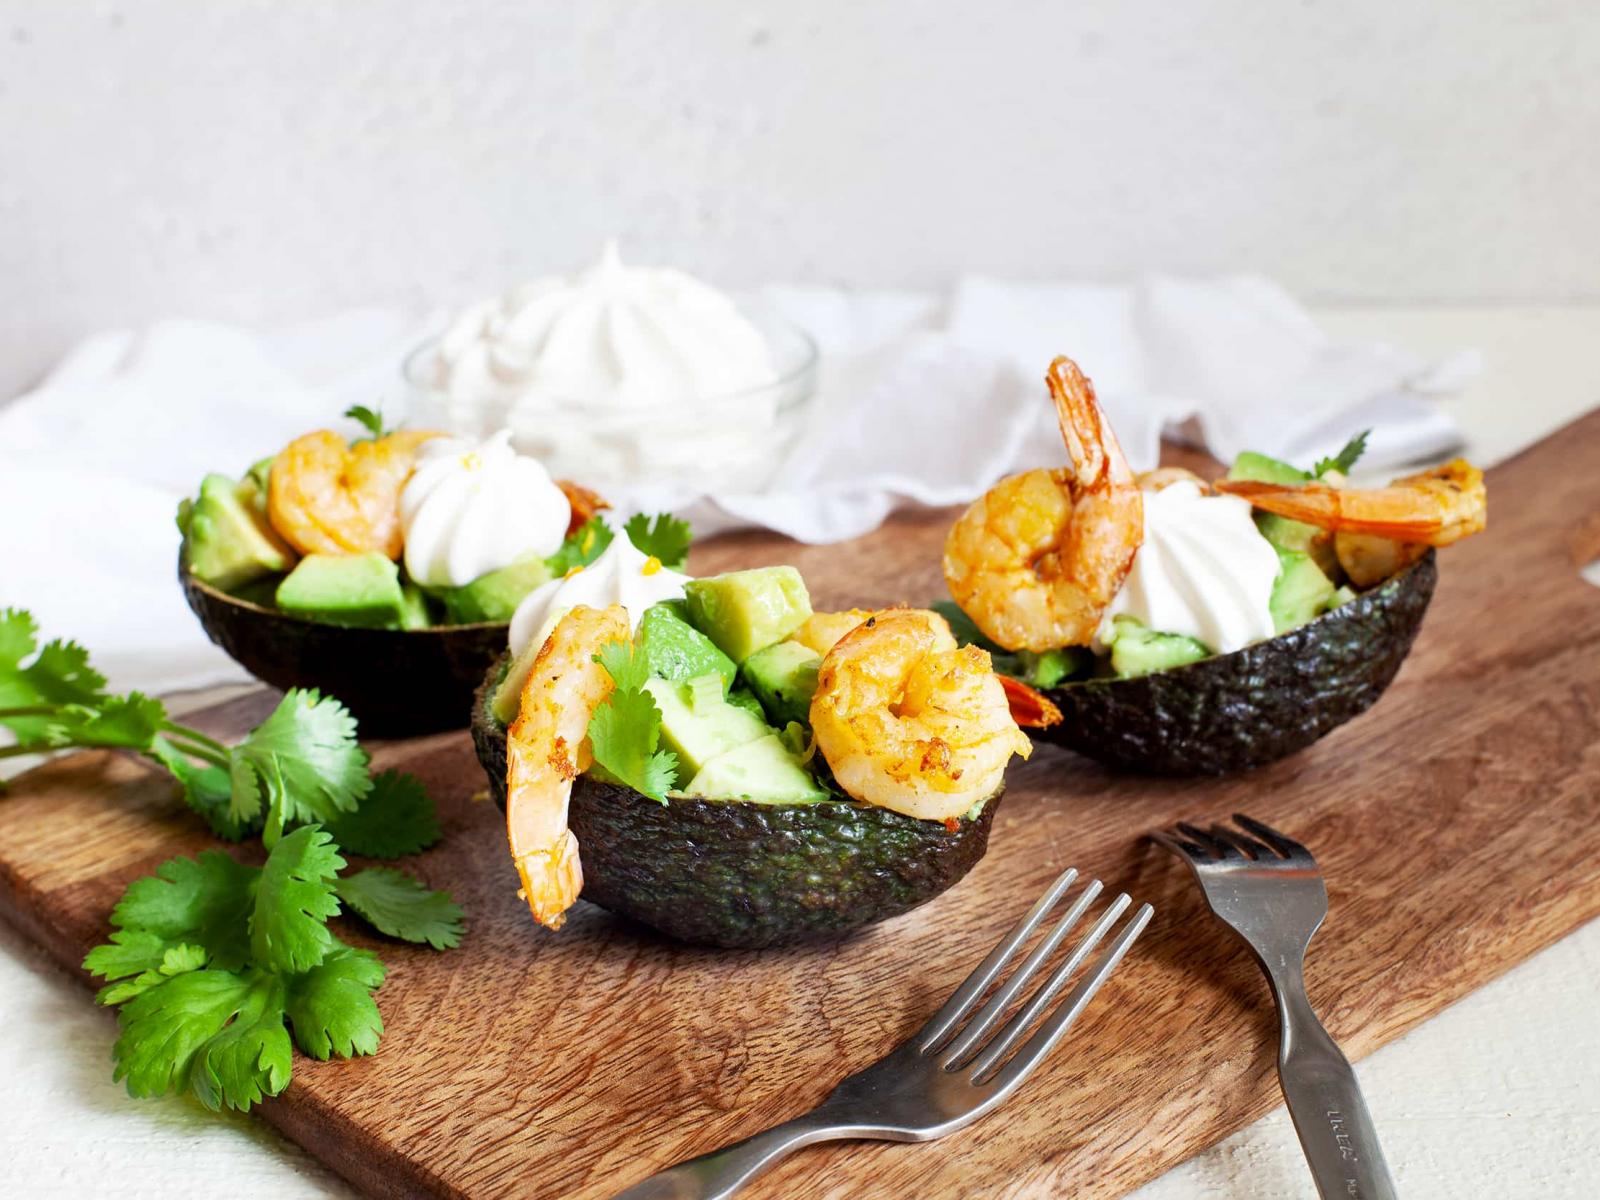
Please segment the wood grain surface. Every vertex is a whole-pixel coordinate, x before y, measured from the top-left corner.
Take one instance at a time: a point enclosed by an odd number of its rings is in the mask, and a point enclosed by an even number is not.
[[[380,995],[387,1032],[377,1057],[325,1065],[297,1058],[292,1088],[260,1114],[375,1196],[604,1196],[662,1167],[809,1109],[844,1075],[876,1059],[914,1030],[1059,869],[1071,864],[1157,906],[1150,929],[1053,1057],[1004,1108],[958,1135],[927,1145],[843,1144],[805,1150],[750,1188],[752,1197],[1118,1196],[1278,1105],[1273,1012],[1260,974],[1209,919],[1185,874],[1140,835],[1180,818],[1217,818],[1242,808],[1310,844],[1326,871],[1332,912],[1307,966],[1310,996],[1352,1058],[1370,1052],[1600,912],[1600,593],[1577,579],[1573,554],[1591,541],[1600,504],[1600,414],[1592,414],[1490,474],[1490,531],[1441,554],[1441,586],[1413,655],[1379,706],[1303,754],[1247,776],[1194,782],[1119,776],[1048,746],[1015,773],[986,858],[961,885],[924,908],[838,944],[778,952],[717,952],[674,945],[583,903],[559,935],[536,930],[518,901],[503,835],[463,732],[374,747],[379,762],[417,771],[440,798],[449,836],[415,866],[466,904],[471,925],[462,949],[442,955],[383,945],[392,972]],[[0,804],[0,909],[74,971],[128,879],[211,842],[159,775],[127,757],[79,753],[29,773]],[[801,567],[820,607],[914,601],[942,594],[936,560],[948,513],[903,514],[869,537],[838,547],[805,547],[755,534],[721,538],[695,551],[696,572],[787,560]],[[263,693],[206,715],[213,731],[242,732],[272,703]]]

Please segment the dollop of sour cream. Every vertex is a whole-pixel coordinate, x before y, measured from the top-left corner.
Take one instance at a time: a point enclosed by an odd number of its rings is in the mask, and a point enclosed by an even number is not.
[[[526,557],[547,557],[561,545],[571,517],[570,502],[539,461],[517,453],[510,444],[511,431],[503,430],[482,441],[457,437],[432,438],[421,446],[415,470],[401,492],[405,568],[412,579],[426,586],[457,587]]]
[[[440,340],[432,366],[432,381],[455,411],[492,410],[507,404],[518,426],[543,414],[580,408],[633,408],[669,405],[679,400],[717,396],[772,383],[777,376],[765,336],[727,295],[679,270],[625,266],[611,241],[597,264],[574,275],[544,277],[470,308],[457,317]]]
[[[617,523],[613,525],[615,536],[604,552],[592,564],[572,570],[563,578],[549,581],[526,596],[513,615],[508,642],[513,656],[520,657],[530,645],[541,645],[566,611],[581,605],[598,609],[619,603],[627,610],[633,629],[637,628],[646,610],[656,603],[684,598],[689,576],[664,567],[658,560],[638,550]]]
[[[1229,653],[1275,635],[1269,600],[1280,568],[1276,552],[1256,528],[1248,502],[1238,497],[1204,494],[1195,482],[1179,482],[1144,494],[1144,539],[1126,581],[1108,609],[1099,630],[1100,641],[1106,641],[1115,615],[1131,615],[1153,631],[1183,634],[1200,641],[1217,654]]]

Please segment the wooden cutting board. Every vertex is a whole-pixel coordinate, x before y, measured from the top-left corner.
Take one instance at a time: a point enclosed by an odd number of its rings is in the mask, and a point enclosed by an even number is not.
[[[1326,870],[1332,915],[1311,949],[1310,996],[1352,1058],[1361,1057],[1600,913],[1600,593],[1578,579],[1575,566],[1600,552],[1600,412],[1492,472],[1490,532],[1442,553],[1440,588],[1412,658],[1379,706],[1301,755],[1244,777],[1190,782],[1118,776],[1050,747],[1013,774],[987,857],[960,886],[923,908],[842,943],[787,951],[719,952],[674,945],[585,904],[556,936],[534,928],[519,901],[501,830],[463,732],[376,747],[378,761],[419,772],[441,800],[449,835],[417,868],[466,904],[471,927],[461,949],[442,955],[385,945],[391,974],[380,995],[387,1032],[377,1057],[325,1065],[297,1058],[293,1086],[260,1114],[374,1196],[605,1196],[660,1168],[797,1114],[911,1033],[1059,870],[1071,864],[1157,906],[1153,924],[1059,1050],[1008,1105],[965,1132],[926,1146],[852,1143],[805,1150],[749,1190],[761,1197],[1118,1196],[1277,1106],[1274,1017],[1259,973],[1209,919],[1184,872],[1140,835],[1180,818],[1218,818],[1241,808],[1309,843]],[[0,804],[0,909],[74,971],[126,882],[170,856],[211,844],[159,775],[127,757],[79,753],[29,773]],[[906,514],[844,547],[803,547],[756,534],[718,539],[695,552],[698,572],[788,560],[802,568],[820,608],[924,600],[941,593],[937,552],[949,514]],[[240,733],[271,705],[264,693],[207,714],[213,731]]]

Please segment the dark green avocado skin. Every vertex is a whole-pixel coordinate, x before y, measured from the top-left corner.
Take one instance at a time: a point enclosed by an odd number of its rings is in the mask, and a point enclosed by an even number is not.
[[[485,669],[506,651],[507,623],[439,627],[415,631],[343,627],[304,619],[228,595],[193,577],[180,558],[178,573],[187,601],[211,639],[258,679],[281,690],[305,686],[339,698],[357,719],[362,737],[401,737],[462,728],[469,723],[474,693]]]
[[[1434,552],[1430,551],[1409,568],[1344,605],[1295,630],[1242,650],[1134,679],[1086,680],[1047,692],[1063,712],[1063,722],[1036,735],[1108,764],[1133,771],[1176,776],[1228,774],[1261,766],[1301,750],[1373,705],[1396,675],[1419,630],[1438,578]]]
[[[582,777],[575,782],[567,819],[579,843],[584,879],[582,898],[687,942],[726,948],[756,948],[838,937],[919,906],[955,884],[983,857],[999,796],[989,801],[976,821],[962,821],[957,831],[880,808],[842,801],[798,806],[674,799],[664,806],[628,788]],[[473,708],[472,735],[495,801],[504,807],[507,731],[494,718],[488,702],[506,666],[502,661],[486,677]]]

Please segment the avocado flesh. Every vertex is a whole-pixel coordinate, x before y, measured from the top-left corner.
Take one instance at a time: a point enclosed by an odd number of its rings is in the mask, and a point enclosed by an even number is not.
[[[679,787],[694,779],[711,761],[732,750],[774,732],[759,718],[743,707],[729,703],[721,697],[720,682],[714,697],[694,690],[686,684],[652,677],[644,686],[661,712],[661,747],[677,755],[677,779]]]
[[[185,556],[190,571],[199,579],[225,591],[233,591],[263,577],[288,571],[294,561],[294,553],[268,524],[258,488],[249,478],[241,482],[216,473],[205,476],[196,499],[179,507],[179,525],[184,535]]]
[[[776,733],[769,733],[711,759],[681,790],[688,797],[767,804],[817,803],[828,799],[829,795],[791,753]]]
[[[667,601],[650,606],[641,618],[636,641],[646,660],[651,674],[667,680],[685,681],[714,672],[723,678],[725,689],[733,685],[737,669],[732,660],[707,636],[688,622],[685,616],[686,606],[683,602]]]
[[[790,566],[776,566],[733,572],[707,578],[692,580],[685,584],[688,619],[738,665],[754,653],[789,637],[813,614],[808,593],[798,570]]]
[[[451,624],[469,624],[485,622],[501,623],[509,622],[517,607],[527,595],[554,576],[544,559],[528,559],[484,574],[460,587],[443,590],[438,594]]]
[[[726,948],[760,948],[843,936],[926,903],[956,883],[984,856],[1000,793],[955,829],[835,797],[817,803],[769,804],[673,798],[665,806],[625,787],[583,775],[574,783],[568,822],[578,841],[584,878],[582,898],[687,942]],[[495,718],[492,699],[509,665],[504,656],[486,676],[473,706],[472,735],[494,799],[505,806],[506,726]]]
[[[1274,513],[1257,511],[1252,515],[1262,536],[1280,550],[1298,551],[1308,555],[1326,575],[1333,576],[1338,570],[1330,533],[1319,527]],[[1296,485],[1310,481],[1312,477],[1309,473],[1265,455],[1249,451],[1239,454],[1226,478],[1289,485]]]
[[[1112,669],[1119,678],[1132,678],[1170,669],[1210,657],[1212,651],[1196,639],[1180,634],[1153,631],[1135,619],[1127,616],[1117,616],[1113,621],[1113,638],[1110,658]]]
[[[427,595],[418,585],[408,580],[401,585],[401,611],[399,623],[401,628],[407,630],[419,630],[428,628],[433,624]]]
[[[407,607],[395,563],[379,552],[348,555],[308,554],[279,585],[275,597],[277,606],[286,613],[330,624],[370,628],[400,628]]]
[[[781,729],[792,721],[807,723],[812,696],[815,692],[822,656],[798,641],[786,640],[767,647],[755,653],[741,665],[740,671],[771,723]]]
[[[1269,605],[1276,632],[1281,634],[1309,622],[1326,611],[1335,591],[1334,585],[1308,554],[1278,548],[1280,572],[1272,590]]]
[[[1125,770],[1179,776],[1222,774],[1254,768],[1301,750],[1374,704],[1398,672],[1419,630],[1437,580],[1435,554],[1431,552],[1384,583],[1359,594],[1293,630],[1234,652],[1131,679],[1084,679],[1046,692],[1065,720],[1036,735]]]

